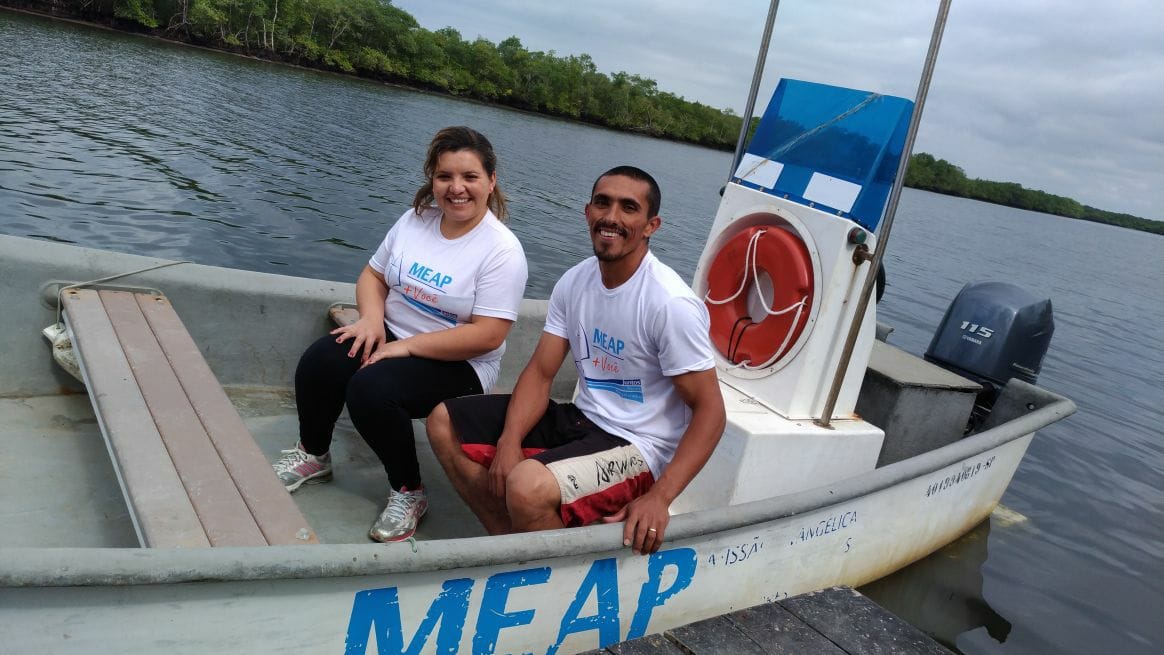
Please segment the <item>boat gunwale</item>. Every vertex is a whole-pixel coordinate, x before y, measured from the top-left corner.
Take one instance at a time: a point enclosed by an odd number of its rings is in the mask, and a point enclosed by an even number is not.
[[[503,565],[573,556],[621,552],[622,557],[630,554],[621,544],[622,524],[602,524],[545,532],[437,540],[395,544],[337,544],[195,549],[89,548],[0,548],[0,587],[128,586],[204,582],[230,582],[268,580],[334,578],[430,572]],[[1037,408],[994,427],[942,447],[863,474],[804,491],[721,508],[708,509],[674,516],[668,530],[668,544],[771,522],[844,503],[932,473],[1007,444],[1075,412],[1074,402],[1053,392],[1013,379],[1008,386]]]

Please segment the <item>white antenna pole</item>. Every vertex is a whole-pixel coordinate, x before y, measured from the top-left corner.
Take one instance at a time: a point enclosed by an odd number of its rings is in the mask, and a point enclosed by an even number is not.
[[[770,7],[767,17],[756,62],[750,90],[743,116],[742,124],[728,177],[729,181],[735,173],[741,158],[745,141],[750,128],[755,105],[767,57],[773,27],[779,4],[779,0],[771,0]]]
[[[881,264],[888,241],[917,132],[922,115],[949,10],[951,0],[941,0],[935,21],[929,48],[916,94],[915,103],[897,172],[890,192],[884,219],[877,235],[877,247],[875,252],[869,257],[871,274],[867,275],[841,355],[840,361],[820,417],[814,422],[824,427],[830,426],[832,416],[860,329],[876,280],[876,272]]]

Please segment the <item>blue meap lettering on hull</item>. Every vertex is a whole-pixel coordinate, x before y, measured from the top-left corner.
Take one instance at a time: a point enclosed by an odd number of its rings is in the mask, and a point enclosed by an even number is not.
[[[437,653],[455,654],[462,634],[467,614],[470,594],[474,580],[467,578],[446,580],[437,598],[430,606],[407,649],[404,648],[404,640],[397,587],[393,587],[357,592],[349,622],[345,653],[349,655],[365,653],[373,628],[375,631],[378,653],[418,654],[424,647],[437,621],[441,621],[441,628],[437,635]]]
[[[596,647],[603,647],[620,641],[620,609],[616,558],[594,560],[562,618],[537,617],[535,608],[507,609],[509,591],[517,587],[544,584],[550,581],[554,570],[546,567],[500,572],[486,579],[472,640],[472,653],[484,655],[495,652],[502,630],[539,621],[559,623],[557,638],[545,651],[547,655],[556,655],[569,635],[596,631]],[[346,654],[365,653],[374,633],[379,655],[410,655],[431,649],[438,653],[458,653],[468,616],[469,598],[476,581],[468,578],[447,579],[406,646],[397,587],[366,590],[355,595],[346,638]],[[646,633],[654,610],[690,586],[695,576],[697,560],[694,548],[676,548],[653,554],[647,559],[647,578],[640,588],[636,607],[625,640],[640,637]],[[579,616],[592,595],[596,598],[596,615]],[[663,589],[663,577],[669,568],[674,569],[674,581]],[[429,643],[438,622],[440,626],[435,635],[435,642]]]
[[[645,635],[654,609],[663,605],[667,600],[687,588],[693,580],[696,569],[696,551],[690,548],[661,551],[650,556],[648,563],[648,578],[641,587],[637,606],[626,639],[634,639]],[[663,573],[669,565],[677,568],[675,582],[668,589],[660,590]]]
[[[506,572],[493,575],[486,582],[484,595],[473,640],[473,653],[494,653],[501,629],[532,623],[535,613],[534,608],[506,613],[506,606],[509,590],[516,587],[545,583],[550,579],[551,569],[547,567],[511,572]]]
[[[604,645],[619,641],[619,605],[617,575],[615,557],[594,562],[562,619],[557,639],[547,651],[547,655],[555,655],[568,635],[598,629],[599,644]],[[586,617],[578,616],[591,595],[591,589],[596,595],[597,615]]]

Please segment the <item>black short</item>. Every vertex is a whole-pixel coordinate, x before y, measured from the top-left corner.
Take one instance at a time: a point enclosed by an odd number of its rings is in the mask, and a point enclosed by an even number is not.
[[[587,455],[597,452],[628,445],[627,440],[604,431],[591,422],[573,403],[557,403],[551,400],[544,414],[521,442],[524,449],[547,449],[531,457],[545,464],[558,460]],[[496,445],[504,426],[510,394],[488,394],[453,398],[444,402],[457,435],[463,444]]]

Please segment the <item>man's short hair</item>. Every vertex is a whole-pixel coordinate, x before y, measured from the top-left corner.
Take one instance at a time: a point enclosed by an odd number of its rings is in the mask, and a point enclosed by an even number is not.
[[[655,179],[645,171],[637,167],[626,165],[619,165],[605,172],[596,179],[592,187],[591,198],[593,198],[599,180],[608,176],[623,176],[647,183],[648,187],[647,199],[648,207],[648,217],[654,217],[658,215],[661,207],[661,190]]]

